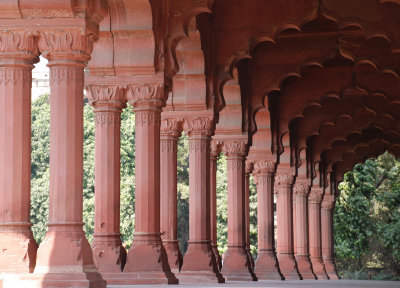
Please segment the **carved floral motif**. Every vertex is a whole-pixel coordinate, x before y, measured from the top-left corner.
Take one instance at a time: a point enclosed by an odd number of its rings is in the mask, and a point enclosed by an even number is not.
[[[165,140],[161,139],[160,144],[161,153],[162,152],[177,152],[177,145],[175,141],[169,140]]]
[[[135,116],[135,123],[136,127],[140,127],[153,125],[156,126],[160,126],[161,117],[159,112],[157,111],[136,111]]]
[[[276,163],[275,161],[265,160],[256,160],[258,161],[254,161],[254,173],[259,173],[257,172],[264,173],[271,173],[271,174],[275,173],[276,167]]]
[[[111,125],[113,124],[120,125],[121,121],[121,117],[119,113],[113,112],[96,112],[95,115],[95,124],[103,126],[104,125]]]
[[[83,71],[84,70],[79,67],[73,66],[52,66],[50,70],[50,86],[53,86],[55,84],[63,84],[65,81],[67,86],[70,83],[77,83],[77,85],[83,85],[84,78]]]
[[[309,199],[308,197],[309,203],[317,203],[317,204],[321,203],[322,198],[322,194],[320,190],[319,192],[319,189],[313,190],[315,189],[312,189],[309,195]]]
[[[39,55],[38,49],[36,43],[35,35],[33,33],[25,31],[4,31],[0,33],[0,53],[17,53],[25,56],[31,58],[35,58]]]
[[[10,84],[14,85],[18,85],[22,84],[27,85],[31,85],[31,70],[30,68],[20,67],[1,67],[0,70],[0,84],[3,85],[10,85]]]
[[[213,119],[208,117],[199,117],[197,118],[192,118],[186,119],[185,123],[184,124],[184,129],[189,135],[189,137],[191,133],[200,133],[208,135],[211,135],[214,125]]]
[[[205,152],[207,148],[207,142],[206,140],[196,139],[189,139],[189,152],[199,152],[197,151]]]
[[[223,145],[221,147],[223,152],[229,155],[230,154],[238,154],[245,155],[247,150],[247,143],[244,141],[233,140],[229,140],[227,141],[223,141]]]
[[[128,85],[128,92],[127,97],[130,104],[133,105],[138,102],[152,102],[150,101],[156,102],[158,106],[163,106],[165,101],[164,94],[164,86],[159,83],[154,83],[152,84],[134,84]]]
[[[242,159],[236,159],[238,158],[230,159],[228,157],[227,162],[227,170],[230,171],[241,171],[243,168],[244,160]]]
[[[298,182],[300,183],[295,183],[293,190],[295,195],[300,195],[307,196],[310,190],[310,185],[307,184],[303,182]]]
[[[182,127],[181,129],[182,124],[180,119],[172,118],[168,118],[164,119],[161,119],[161,125],[160,130],[162,134],[166,134],[177,137],[180,137],[182,129]]]
[[[124,95],[124,91],[122,87],[115,85],[108,86],[94,85],[88,85],[87,88],[88,93],[87,95],[89,100],[89,104],[95,107],[104,104],[108,105],[111,104],[117,109],[121,109],[126,107],[126,99]]]

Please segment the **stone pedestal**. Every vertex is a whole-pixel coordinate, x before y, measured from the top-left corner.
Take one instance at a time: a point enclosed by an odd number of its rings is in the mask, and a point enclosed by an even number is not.
[[[38,246],[33,237],[30,227],[30,188],[31,166],[31,88],[32,78],[31,74],[33,63],[37,61],[38,51],[35,45],[33,36],[26,32],[0,32],[0,42],[1,46],[0,59],[0,123],[0,180],[0,273],[33,273],[36,261],[36,254]]]
[[[334,259],[333,221],[333,211],[335,203],[335,199],[334,195],[329,195],[325,194],[323,199],[321,207],[322,207],[321,213],[321,217],[322,253],[323,262],[325,267],[325,270],[330,280],[339,280]]]
[[[210,220],[211,238],[211,242],[212,250],[214,254],[219,270],[223,269],[222,268],[222,259],[218,250],[217,241],[217,197],[216,193],[217,179],[216,180],[217,174],[217,163],[220,152],[218,145],[213,141],[211,142],[210,163]]]
[[[166,251],[162,243],[160,229],[160,139],[161,107],[165,105],[164,92],[164,85],[157,83],[152,84],[135,84],[129,85],[127,97],[130,104],[134,106],[135,116],[136,137],[135,139],[136,163],[135,188],[135,231],[132,246],[128,253],[127,262],[124,269],[124,275],[121,281],[126,280],[122,284],[177,284],[178,281],[172,272],[169,265]]]
[[[312,264],[313,270],[318,279],[329,279],[326,273],[324,264],[322,260],[321,239],[321,208],[322,188],[316,187],[312,187],[311,192],[309,196],[309,234],[310,256]]]
[[[161,147],[160,145],[161,161],[160,179],[161,185],[160,191],[161,197],[161,225],[162,241],[167,253],[169,265],[172,272],[179,273],[182,266],[183,259],[179,247],[179,243],[177,239],[177,143],[181,133],[180,123],[175,119],[163,119],[161,126]]]
[[[228,192],[228,249],[225,254],[223,265],[221,272],[228,281],[256,281],[257,279],[251,267],[251,261],[246,249],[245,228],[245,185],[244,181],[245,163],[244,159],[247,144],[243,141],[226,140],[223,145],[223,151],[227,156]]]
[[[89,57],[93,35],[83,35],[79,30],[67,31],[57,30],[53,32],[45,32],[40,35],[39,46],[42,51],[47,51],[42,55],[49,60],[51,97],[50,102],[50,182],[48,230],[43,241],[39,246],[35,271],[35,277],[40,279],[42,287],[68,286],[87,287],[105,287],[106,283],[98,272],[94,264],[92,252],[82,227],[83,193],[83,86],[85,64]]]
[[[257,196],[258,234],[258,256],[255,265],[255,272],[259,280],[283,280],[284,278],[280,272],[279,265],[275,254],[274,223],[274,201],[273,197],[274,175],[276,166],[274,161],[264,161],[260,160],[255,162],[254,165],[253,175],[257,186]]]
[[[189,236],[188,249],[185,255],[179,279],[180,283],[222,283],[225,281],[219,271],[218,267],[211,245],[210,212],[210,137],[213,126],[213,120],[209,118],[194,118],[187,121],[184,128],[189,137],[189,167],[190,171],[189,186],[190,191],[189,200]]]
[[[295,239],[295,243],[296,251],[295,256],[299,273],[302,275],[303,279],[316,279],[312,269],[312,265],[309,257],[308,240],[308,231],[307,198],[310,188],[310,187],[305,181],[303,182],[297,180],[294,189],[296,208],[295,212],[296,216],[295,230],[297,231]]]
[[[126,262],[126,251],[121,242],[120,235],[120,126],[122,109],[126,107],[126,101],[121,87],[115,86],[102,86],[92,85],[88,87],[88,97],[93,108],[95,116],[95,159],[96,163],[95,176],[95,223],[92,247],[95,265],[108,284],[113,284],[114,279],[118,280]]]
[[[294,177],[293,173],[290,171],[278,171],[275,178],[276,185],[275,186],[275,191],[277,195],[277,248],[277,256],[279,263],[280,270],[286,280],[295,280],[302,279],[298,272],[293,247],[293,237],[292,192]]]

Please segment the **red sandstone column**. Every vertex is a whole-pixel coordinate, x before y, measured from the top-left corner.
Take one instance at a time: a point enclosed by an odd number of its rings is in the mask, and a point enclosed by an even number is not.
[[[276,166],[274,161],[260,161],[254,161],[254,167],[253,174],[255,182],[257,186],[257,201],[258,231],[258,256],[255,265],[255,272],[259,280],[282,280],[285,278],[281,275],[275,252],[274,225],[274,199],[273,195],[274,177]]]
[[[321,208],[322,188],[318,187],[312,187],[311,192],[309,196],[309,236],[310,254],[313,270],[318,279],[328,279],[322,259],[321,240]]]
[[[173,273],[171,273],[166,252],[161,240],[160,225],[160,139],[161,107],[165,106],[164,87],[162,84],[157,83],[153,84],[136,84],[129,85],[128,101],[134,108],[136,133],[135,142],[136,160],[135,207],[135,232],[132,246],[128,253],[127,262],[123,273],[130,273],[125,277],[129,278],[129,284],[157,284],[166,283],[173,284],[178,282]]]
[[[333,230],[333,211],[335,203],[334,195],[329,195],[325,194],[322,203],[321,219],[322,237],[322,254],[323,262],[325,266],[326,272],[328,275],[329,279],[334,280],[338,280],[338,276],[334,260]]]
[[[218,267],[221,271],[222,267],[222,260],[218,250],[217,241],[217,196],[216,189],[217,183],[216,179],[217,175],[217,163],[220,152],[218,145],[215,141],[211,141],[210,165],[210,213],[211,244],[213,252],[217,262]]]
[[[245,204],[245,232],[246,248],[247,256],[250,260],[250,266],[253,271],[254,271],[255,266],[254,259],[251,253],[250,244],[250,198],[250,175],[252,171],[252,163],[247,161],[246,160],[245,167],[245,194],[244,198]]]
[[[195,118],[193,119],[188,119],[185,124],[185,130],[189,138],[189,167],[190,171],[189,180],[190,191],[189,200],[189,242],[188,249],[184,258],[183,265],[179,277],[180,283],[216,282],[223,283],[224,279],[219,272],[217,263],[211,246],[210,205],[210,138],[214,124],[212,119],[208,118]]]
[[[279,263],[280,270],[286,280],[293,279],[302,279],[298,272],[294,254],[293,237],[292,192],[294,177],[291,171],[278,171],[275,179],[276,183],[277,205],[277,256]]]
[[[296,212],[296,217],[295,230],[297,231],[295,241],[295,245],[296,249],[295,256],[299,273],[302,275],[303,279],[316,279],[316,278],[313,272],[311,262],[309,257],[308,242],[308,231],[307,198],[310,188],[309,184],[297,180],[294,186],[294,191],[296,207],[295,214]]]
[[[245,155],[247,146],[244,141],[237,141],[227,140],[222,147],[227,157],[228,191],[228,249],[225,255],[222,269],[221,271],[227,280],[236,281],[256,281],[257,279],[251,268],[251,263],[246,251],[245,226],[245,203],[244,199],[245,193],[244,181],[245,163]]]
[[[0,32],[0,169],[0,273],[32,273],[35,266],[37,246],[30,229],[30,188],[31,166],[31,87],[32,79],[31,74],[33,63],[37,61],[38,51],[33,36],[26,32],[9,32]]]
[[[49,60],[51,93],[50,100],[50,182],[48,230],[45,237],[38,250],[37,262],[35,273],[43,276],[42,287],[67,286],[84,286],[105,287],[105,282],[95,268],[91,247],[85,236],[82,226],[83,194],[83,102],[84,68],[90,57],[93,36],[84,35],[79,31],[64,31],[58,30],[54,32],[48,32],[40,34],[39,46],[45,57]]]
[[[181,133],[180,124],[177,119],[163,119],[161,123],[161,130],[160,157],[161,161],[160,180],[161,186],[160,190],[161,198],[161,225],[162,241],[167,253],[169,265],[173,273],[178,273],[182,265],[182,255],[179,248],[179,242],[177,239],[177,143]]]
[[[116,277],[117,281],[126,261],[126,253],[125,249],[122,245],[120,237],[120,126],[122,109],[126,107],[126,102],[122,88],[117,86],[100,86],[90,85],[88,89],[89,104],[93,106],[93,110],[95,115],[95,182],[95,219],[94,236],[92,247],[95,263],[99,271],[108,284],[111,284]]]

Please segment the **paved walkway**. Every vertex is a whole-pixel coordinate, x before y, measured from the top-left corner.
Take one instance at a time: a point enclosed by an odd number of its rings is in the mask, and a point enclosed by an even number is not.
[[[256,287],[279,288],[348,288],[384,288],[388,287],[393,288],[400,288],[400,281],[379,281],[341,280],[333,281],[325,280],[304,280],[300,281],[273,281],[245,282],[240,282],[220,284],[209,284],[187,285],[180,285],[175,287],[213,287],[217,288],[236,287]],[[145,288],[149,288],[151,285],[144,286],[144,285],[131,286],[131,287],[138,288],[140,287]],[[108,288],[127,288],[127,286],[116,286],[108,286]],[[158,285],[153,287],[174,287],[173,285]]]

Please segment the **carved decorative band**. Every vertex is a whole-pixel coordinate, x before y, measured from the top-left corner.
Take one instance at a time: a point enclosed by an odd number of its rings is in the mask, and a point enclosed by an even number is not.
[[[321,207],[324,209],[333,210],[333,209],[335,205],[335,200],[334,195],[325,195],[323,200],[322,203]]]
[[[27,85],[31,86],[31,70],[30,68],[18,67],[1,67],[0,70],[0,84],[3,85],[3,84],[8,85],[10,84],[15,85],[21,85],[19,84]]]
[[[192,134],[202,134],[210,136],[212,132],[214,127],[214,123],[212,118],[204,118],[200,117],[198,118],[194,118],[186,119],[184,125],[184,130],[188,133],[189,137]]]
[[[98,125],[102,126],[105,125],[112,125],[112,124],[116,125],[120,125],[121,123],[121,117],[119,113],[115,112],[96,112],[95,115],[95,124]]]
[[[128,91],[127,98],[130,104],[133,105],[139,102],[153,102],[156,106],[160,107],[164,106],[165,101],[164,90],[164,85],[159,83],[154,83],[150,84],[134,84],[128,85]]]
[[[304,196],[308,195],[308,194],[310,190],[310,185],[306,184],[307,183],[303,183],[299,182],[301,183],[296,183],[294,186],[294,194],[298,195],[302,195]]]
[[[177,143],[176,141],[168,140],[161,140],[160,143],[161,152],[177,152]]]
[[[175,118],[170,118],[172,119],[162,119],[161,121],[161,125],[160,132],[166,135],[172,135],[170,136],[180,137],[182,130],[182,124],[180,120]]]
[[[159,128],[161,119],[160,112],[158,111],[136,111],[135,116],[135,123],[136,127],[149,126],[153,126],[151,125],[158,126]]]
[[[0,53],[8,53],[6,54],[16,53],[29,58],[36,58],[39,53],[33,33],[25,31],[2,31],[0,34]]]
[[[258,187],[262,185],[262,186],[267,185],[271,185],[271,184],[273,181],[273,176],[271,175],[262,174],[256,173],[257,174],[253,174],[254,178],[254,181],[257,186]]]
[[[238,154],[245,155],[246,153],[247,147],[247,143],[244,141],[224,141],[222,147],[222,151],[227,154]]]
[[[88,94],[87,95],[89,100],[89,104],[95,107],[98,106],[105,106],[110,105],[117,109],[122,109],[126,107],[126,99],[124,95],[124,89],[119,86],[109,86],[91,85],[87,87]]]
[[[322,199],[322,196],[320,192],[311,190],[311,193],[309,195],[309,203],[318,204],[320,204]]]
[[[293,185],[294,177],[295,176],[291,173],[277,173],[275,177],[275,182],[277,186],[289,186]]]
[[[274,161],[263,160],[259,160],[254,162],[254,168],[253,168],[255,173],[259,172],[262,173],[268,173],[272,174],[275,173],[276,167],[276,162]]]
[[[228,157],[227,162],[227,170],[230,171],[237,171],[239,172],[243,170],[244,163],[243,159],[229,159]]]
[[[84,80],[83,68],[82,67],[70,66],[52,66],[50,70],[50,86],[52,87],[53,85],[64,84],[69,85],[73,83],[76,83],[83,86]]]
[[[202,152],[206,152],[207,148],[207,140],[191,139],[189,139],[189,152],[197,152],[201,151]]]

